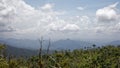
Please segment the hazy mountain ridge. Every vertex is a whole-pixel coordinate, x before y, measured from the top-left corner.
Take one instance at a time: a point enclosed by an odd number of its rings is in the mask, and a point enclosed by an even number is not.
[[[92,43],[91,43],[83,41],[77,40],[66,39],[64,40],[60,40],[53,42],[51,42],[51,44],[50,49],[54,50],[58,49],[56,50],[61,49],[59,50],[64,49],[69,49],[73,50],[74,49],[78,49],[86,47],[90,47],[94,44]],[[34,40],[24,39],[3,39],[2,42],[4,41],[6,44],[16,47],[21,48],[31,49],[35,49],[35,50],[40,48],[40,44],[38,40]],[[43,43],[43,49],[47,49],[48,45],[48,40],[44,40]]]
[[[27,57],[34,56],[38,54],[38,50],[32,50],[23,48],[19,48],[7,45],[6,44],[6,48],[5,51],[6,55],[11,56],[21,57],[19,56]]]
[[[67,40],[60,40],[53,43],[54,46],[51,48],[60,49],[71,49],[69,50],[80,49],[86,47],[90,47],[94,44],[88,42],[77,40],[65,39]]]
[[[69,49],[73,50],[74,49],[78,49],[86,47],[93,47],[91,46],[95,43],[86,42],[86,41],[75,40],[67,39],[63,39],[65,40],[60,40],[53,42],[51,42],[51,44],[50,49],[53,50],[63,50],[61,49],[65,50],[63,49]],[[0,42],[4,43],[8,45],[10,45],[14,47],[22,48],[25,49],[23,48],[27,49],[31,49],[35,50],[40,48],[40,45],[39,40],[35,40],[25,39],[12,39],[14,38],[6,39],[2,39],[1,37]],[[116,40],[118,41],[114,41],[106,43],[105,43],[99,46],[106,45],[120,45],[120,40]],[[43,43],[43,49],[45,49],[46,50],[48,46],[48,42],[50,42],[48,40],[44,40]]]
[[[120,45],[120,40],[115,40],[117,41],[113,41],[106,44],[108,45]]]
[[[21,57],[19,56],[27,57],[34,56],[39,54],[39,50],[34,50],[22,48],[14,47],[15,46],[6,45],[5,52],[6,55],[8,56],[12,56]],[[47,50],[42,49],[42,54],[46,54],[47,52]],[[49,50],[49,54],[53,53],[55,51]]]
[[[38,54],[38,50],[40,47],[39,41],[37,40],[22,39],[0,39],[0,43],[4,43],[7,44],[6,49],[7,56],[8,55],[23,56],[28,56],[37,55]],[[51,42],[50,51],[51,54],[53,51],[54,50],[65,50],[68,49],[66,50],[71,49],[69,50],[79,49],[87,47],[92,47],[93,43],[86,42],[84,41],[74,40],[68,39],[64,39],[66,40],[60,40],[53,42]],[[109,42],[105,44],[103,45],[116,45],[114,46],[119,45],[120,45],[120,40],[118,40],[116,41]],[[45,54],[46,52],[46,50],[48,46],[48,40],[45,40],[43,46],[43,52],[41,52]]]

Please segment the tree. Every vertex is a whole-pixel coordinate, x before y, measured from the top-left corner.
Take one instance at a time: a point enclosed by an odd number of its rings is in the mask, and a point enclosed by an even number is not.
[[[5,44],[0,44],[0,56],[2,57],[6,57],[4,56],[5,54],[5,48],[6,48]]]
[[[95,44],[92,45],[95,49],[96,45]]]

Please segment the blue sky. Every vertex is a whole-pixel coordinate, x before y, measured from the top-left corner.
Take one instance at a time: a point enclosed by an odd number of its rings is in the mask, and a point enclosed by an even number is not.
[[[114,3],[119,2],[119,0],[25,0],[25,2],[36,8],[38,8],[43,5],[47,3],[50,3],[55,5],[54,10],[61,11],[70,11],[66,13],[69,13],[65,15],[67,16],[74,15],[80,15],[87,14],[85,15],[95,16],[95,14],[96,10],[103,7]],[[78,7],[82,7],[86,10],[82,11],[77,11],[76,7],[77,8]],[[119,8],[120,9],[120,7],[119,7],[118,6],[120,6],[120,5],[118,5],[117,8]]]
[[[35,7],[38,8],[38,7],[43,5],[47,3],[51,3],[55,4],[55,9],[58,10],[71,10],[69,11],[75,10],[75,8],[80,6],[85,7],[86,7],[90,10],[91,8],[91,10],[95,10],[99,8],[103,7],[116,2],[119,2],[119,0],[25,0],[26,3],[30,4],[30,5]],[[118,8],[120,8],[119,6]]]
[[[89,6],[89,7],[95,7],[96,6],[96,7],[101,5],[103,8],[105,5],[108,5],[114,3],[114,2],[119,2],[119,0],[25,0],[25,2],[35,7],[38,7],[43,5],[47,3],[53,3],[56,4],[56,6],[57,8],[63,8],[63,9],[74,8],[78,6]],[[103,6],[102,5],[103,5]]]
[[[0,37],[4,38],[8,38],[27,39],[35,39],[39,37],[44,36],[45,38],[49,38],[50,37],[56,40],[69,38],[74,39],[97,40],[120,40],[119,38],[120,36],[120,5],[119,0],[1,0],[0,3]]]

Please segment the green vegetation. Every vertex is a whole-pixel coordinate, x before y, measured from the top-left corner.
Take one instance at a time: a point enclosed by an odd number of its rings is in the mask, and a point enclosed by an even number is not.
[[[0,44],[0,68],[120,68],[120,46],[107,46],[96,48],[95,44],[94,46],[93,44],[93,48],[85,49],[81,49],[70,51],[71,50],[59,51],[55,51],[54,53],[50,54],[46,53],[48,54],[43,55],[39,54],[38,56],[32,56],[28,58],[27,59],[22,57],[16,58],[13,56],[7,56],[4,54],[5,46],[6,45]],[[41,48],[40,51],[42,50]],[[47,53],[49,50],[48,48],[48,50]]]

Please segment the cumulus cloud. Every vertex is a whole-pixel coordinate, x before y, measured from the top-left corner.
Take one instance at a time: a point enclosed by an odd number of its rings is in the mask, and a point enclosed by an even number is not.
[[[79,31],[80,28],[78,28],[80,27],[75,24],[69,24],[65,25],[61,30],[64,31]]]
[[[0,35],[2,38],[2,32],[5,37],[5,34],[8,38],[8,36],[17,37],[23,38],[30,37],[34,38],[34,36],[38,37],[44,35],[44,36],[53,34],[53,37],[57,36],[55,37],[59,38],[57,37],[68,35],[69,33],[72,34],[72,32],[74,33],[78,32],[77,36],[78,35],[83,32],[83,34],[82,35],[94,32],[98,33],[102,32],[101,33],[106,31],[107,32],[116,32],[120,31],[120,25],[116,24],[114,24],[112,28],[112,26],[100,26],[100,25],[94,23],[94,21],[91,21],[92,18],[86,15],[82,16],[78,16],[80,15],[74,17],[74,16],[67,17],[67,19],[64,18],[64,12],[62,11],[59,12],[59,11],[54,10],[54,4],[48,3],[42,6],[41,5],[39,9],[33,7],[26,3],[25,2],[24,0],[0,0]],[[117,3],[112,5],[111,5],[98,10],[96,13],[97,19],[100,21],[109,21],[114,20],[114,21],[118,19],[118,15],[116,9]],[[84,10],[85,9],[81,7],[77,8],[80,10]],[[72,35],[74,38],[74,34]],[[109,11],[111,12],[108,12]]]
[[[0,27],[0,32],[10,32],[15,31],[15,29],[11,27],[7,27],[3,28]]]
[[[116,7],[118,4],[118,2],[117,2],[113,4],[103,8],[97,10],[96,12],[96,16],[98,20],[98,21],[105,22],[109,22],[118,20],[119,15],[116,10],[117,8]]]
[[[13,31],[13,27],[14,28],[11,24],[16,21],[17,22],[21,20],[20,18],[24,18],[26,15],[30,15],[30,13],[33,13],[34,8],[30,7],[32,6],[26,5],[26,3],[22,0],[16,0],[18,1],[14,0],[10,0],[12,1],[6,0],[1,0],[0,5],[0,24],[1,32]]]
[[[97,22],[98,22],[95,27],[94,31],[97,33],[111,34],[116,34],[120,32],[120,23],[119,25],[120,19],[119,21],[120,15],[117,11],[118,10],[120,10],[116,8],[119,3],[117,2],[113,4],[103,8],[97,10],[96,12]]]
[[[67,25],[68,23],[64,20],[59,18],[59,16],[64,14],[64,12],[60,12],[53,10],[54,8],[54,4],[52,4],[48,3],[40,7],[40,9],[37,9],[27,4],[22,0],[10,0],[12,1],[8,0],[1,0],[0,5],[0,33],[4,33],[4,35],[8,34],[8,32],[12,34],[13,32],[13,36],[15,34],[20,35],[24,35],[31,34],[31,36],[34,35],[45,35],[52,31],[52,32],[57,31],[61,32],[65,30],[74,31],[75,29],[75,31],[79,29],[79,27],[74,24],[74,25],[71,24]]]
[[[43,10],[50,10],[55,6],[52,4],[48,3],[46,4],[40,8]]]
[[[49,31],[53,31],[66,32],[74,32],[79,31],[80,28],[77,24],[73,23],[75,24],[69,23],[67,23],[67,22],[63,20],[58,20],[60,21],[56,23],[52,23],[47,26],[47,28]]]
[[[85,9],[84,7],[77,7],[77,10],[81,10],[81,11]]]

